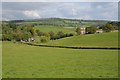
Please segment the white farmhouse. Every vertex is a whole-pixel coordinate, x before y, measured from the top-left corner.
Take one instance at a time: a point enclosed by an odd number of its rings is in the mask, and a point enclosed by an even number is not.
[[[85,34],[86,32],[85,31],[85,27],[81,27],[80,30],[81,28],[81,34]]]

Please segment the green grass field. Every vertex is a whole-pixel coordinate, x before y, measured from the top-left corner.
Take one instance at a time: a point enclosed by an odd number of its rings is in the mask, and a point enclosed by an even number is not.
[[[65,38],[60,39],[51,41],[50,41],[46,44],[53,45],[68,46],[80,46],[87,47],[85,46],[90,47],[118,47],[118,32],[113,32],[109,33],[105,33],[95,34],[84,35],[76,36]]]
[[[70,28],[60,27],[48,26],[38,26],[34,27],[35,31],[37,29],[41,31],[42,32],[47,32],[54,31],[52,32],[56,33],[60,31],[64,32],[65,33],[71,33],[75,34],[75,28]]]
[[[97,77],[107,78],[111,77],[112,78],[118,77],[118,51],[116,50],[81,50],[69,49],[53,48],[29,46],[29,45],[15,43],[9,42],[3,42],[3,48],[2,46],[3,51],[3,55],[2,53],[3,59],[3,73],[2,77],[5,78],[99,78]],[[101,33],[100,35],[102,35]],[[88,36],[89,38],[89,35]]]

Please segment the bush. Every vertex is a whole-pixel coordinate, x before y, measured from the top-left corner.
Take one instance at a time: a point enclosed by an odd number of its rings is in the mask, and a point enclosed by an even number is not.
[[[41,41],[42,43],[46,43],[49,39],[49,38],[45,36],[41,36]]]
[[[41,38],[38,36],[36,36],[34,42],[36,43],[40,43],[41,42]]]
[[[11,41],[12,39],[12,38],[11,34],[3,34],[2,36],[2,40],[5,41]]]

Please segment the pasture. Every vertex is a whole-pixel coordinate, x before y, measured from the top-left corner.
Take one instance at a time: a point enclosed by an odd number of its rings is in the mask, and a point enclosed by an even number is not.
[[[2,64],[3,70],[2,77],[5,78],[111,78],[109,77],[113,78],[118,77],[118,51],[116,50],[82,50],[76,49],[78,50],[73,49],[55,48],[41,47],[31,46],[23,44],[17,43],[7,42],[3,42],[3,46],[2,48],[3,52],[2,56],[3,62],[3,66]]]
[[[54,31],[52,32],[56,33],[60,31],[64,32],[65,33],[71,33],[76,34],[75,31],[76,28],[72,27],[74,28],[71,28],[67,27],[69,28],[65,27],[60,27],[56,26],[58,27],[54,26],[37,26],[33,28],[36,30],[37,30],[37,29],[41,31],[42,32],[47,32]]]
[[[104,33],[94,34],[84,35],[69,37],[56,40],[49,41],[47,44],[50,45],[55,45],[59,46],[57,45],[62,46],[75,46],[90,47],[118,47],[118,32],[112,32],[108,33]]]

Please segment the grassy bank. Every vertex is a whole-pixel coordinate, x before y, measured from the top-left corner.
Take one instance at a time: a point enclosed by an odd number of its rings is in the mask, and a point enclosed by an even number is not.
[[[50,45],[65,46],[76,46],[91,47],[118,47],[118,32],[113,32],[109,33],[105,33],[95,34],[83,35],[70,37],[56,40],[50,41],[46,44]]]

